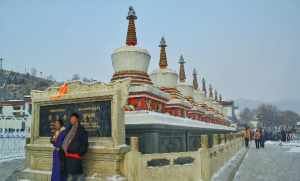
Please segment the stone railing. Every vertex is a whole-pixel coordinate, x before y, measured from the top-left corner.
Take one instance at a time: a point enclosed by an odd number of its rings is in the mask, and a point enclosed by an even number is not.
[[[211,134],[213,142],[211,147],[209,147],[208,140],[208,135],[201,135],[201,147],[198,151],[190,152],[166,153],[143,154],[137,149],[139,148],[138,137],[131,137],[131,151],[125,155],[124,165],[122,171],[129,181],[198,181],[200,180],[207,181],[211,180],[212,175],[215,173],[230,159],[241,149],[243,142],[242,134],[238,133],[232,134]]]
[[[25,144],[26,140],[25,137],[1,137],[0,140],[0,161],[11,159],[25,158]]]

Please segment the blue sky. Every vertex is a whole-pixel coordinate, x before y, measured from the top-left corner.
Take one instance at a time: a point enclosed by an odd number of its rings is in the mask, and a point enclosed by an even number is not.
[[[123,45],[126,37],[127,23],[126,16],[129,4],[134,6],[138,17],[137,24],[138,46],[148,49],[152,57],[149,72],[158,67],[159,50],[158,46],[161,36],[165,36],[168,45],[167,52],[169,64],[171,68],[178,70],[178,60],[181,53],[186,57],[187,77],[191,79],[192,68],[196,68],[201,76],[205,76],[227,99],[243,98],[270,101],[300,99],[300,4],[299,0],[214,0],[210,1],[192,0],[188,1],[160,0],[129,0],[109,1],[91,0],[87,1],[77,0],[54,0],[50,1],[28,0],[0,0],[0,54],[5,60],[4,67],[24,72],[25,67],[34,67],[46,74],[50,74],[59,80],[70,79],[74,73],[78,73],[83,77],[92,77],[98,80],[108,82],[113,72],[110,56],[113,50]]]

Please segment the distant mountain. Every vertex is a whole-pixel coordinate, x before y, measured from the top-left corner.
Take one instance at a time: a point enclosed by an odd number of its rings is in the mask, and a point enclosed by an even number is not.
[[[286,100],[270,102],[264,102],[256,100],[242,99],[238,99],[237,98],[236,103],[240,110],[242,110],[247,107],[251,109],[255,109],[256,108],[261,104],[270,104],[274,105],[279,109],[283,111],[286,110],[290,110],[298,113],[299,115],[300,113],[300,100]]]
[[[0,100],[17,99],[22,99],[24,95],[29,95],[32,89],[33,90],[44,90],[57,82],[38,77],[30,75],[29,73],[25,74],[16,72],[3,70],[4,71],[0,71]]]

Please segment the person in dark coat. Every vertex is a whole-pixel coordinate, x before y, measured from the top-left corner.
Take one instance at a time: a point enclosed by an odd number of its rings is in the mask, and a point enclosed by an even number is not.
[[[286,142],[286,133],[284,129],[282,128],[280,133],[281,135],[281,140],[282,142]]]
[[[70,118],[71,127],[68,129],[62,146],[65,153],[65,172],[68,178],[68,180],[75,181],[82,181],[84,178],[83,173],[82,162],[82,158],[86,153],[88,149],[88,136],[86,131],[84,127],[80,124],[79,120],[79,116],[77,113],[73,113]]]
[[[261,127],[259,131],[260,131],[261,138],[260,139],[260,147],[263,148],[264,148],[265,138],[265,132]]]

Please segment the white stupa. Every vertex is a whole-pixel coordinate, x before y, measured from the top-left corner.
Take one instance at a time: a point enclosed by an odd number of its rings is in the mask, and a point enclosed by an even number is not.
[[[129,78],[132,80],[132,84],[152,84],[152,83],[147,72],[149,65],[151,57],[148,51],[144,49],[136,47],[137,43],[136,30],[135,25],[135,21],[137,17],[133,8],[134,7],[129,7],[129,10],[127,18],[129,22],[127,34],[126,45],[113,51],[111,57],[112,61],[112,65],[114,69],[114,74],[112,78],[112,81]]]
[[[160,43],[159,47],[161,48],[160,50],[160,54],[159,69],[158,69],[154,71],[150,74],[150,77],[155,86],[159,87],[160,88],[176,88],[177,83],[178,79],[178,75],[176,72],[176,71],[169,69],[168,66],[166,52],[165,48],[167,47],[164,37],[162,37]]]

